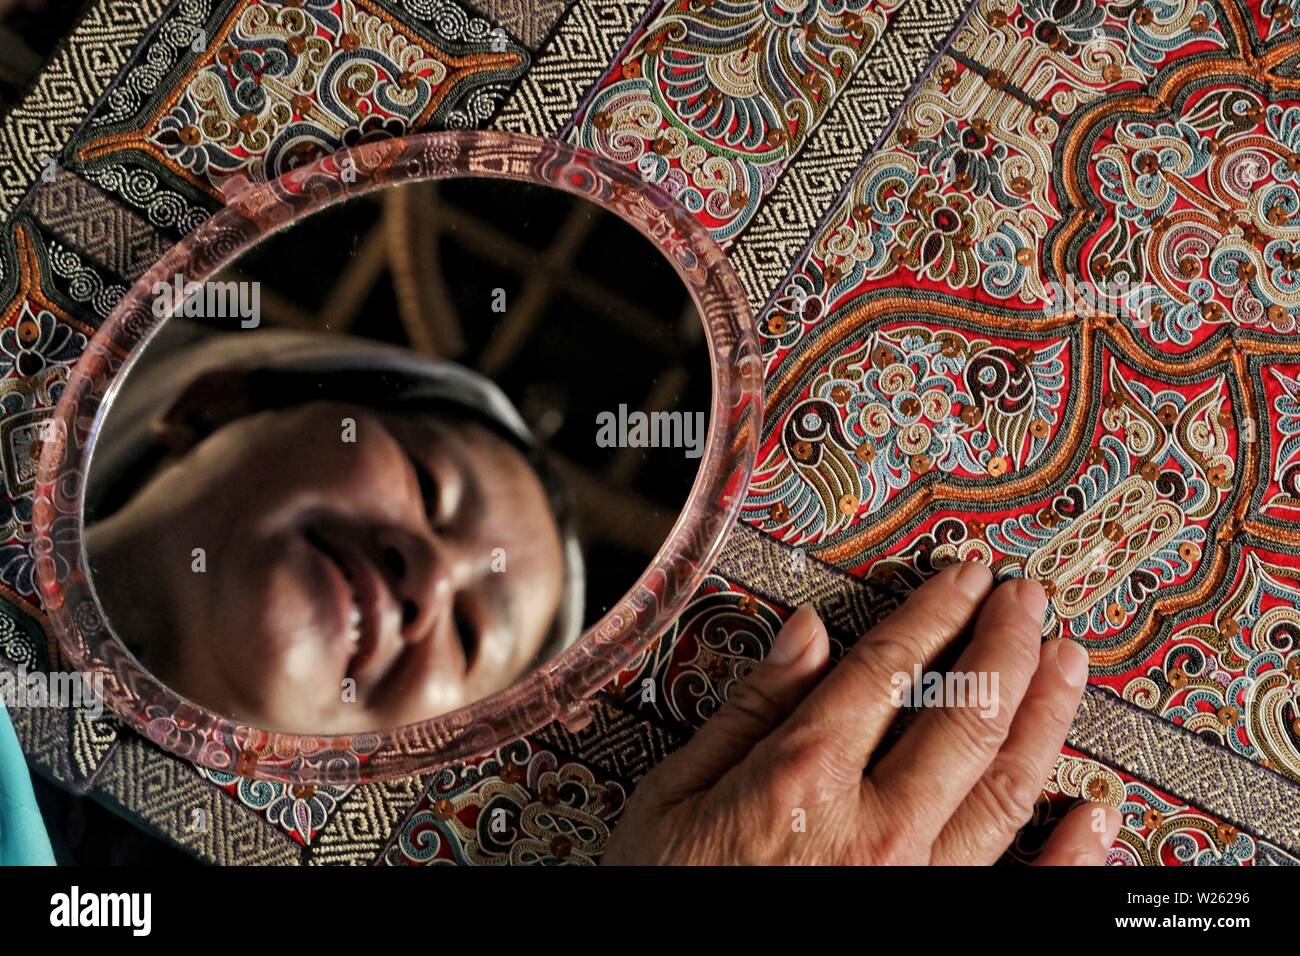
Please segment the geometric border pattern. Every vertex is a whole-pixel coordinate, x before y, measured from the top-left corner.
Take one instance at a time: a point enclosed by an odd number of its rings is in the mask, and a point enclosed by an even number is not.
[[[168,0],[105,0],[92,4],[80,22],[37,77],[33,89],[0,120],[0,224],[8,220],[32,184],[38,180],[46,161],[57,158],[79,125],[133,55],[139,43],[169,5]]]
[[[497,129],[539,136],[556,136],[574,116],[585,93],[600,79],[652,4],[645,0],[578,0],[504,105],[493,125]]]
[[[872,55],[867,58],[802,151],[790,162],[776,189],[727,252],[758,314],[816,231],[815,227],[847,186],[853,173],[892,127],[891,121],[917,84],[932,70],[935,56],[960,32],[976,5],[965,0],[909,0],[895,16]]]

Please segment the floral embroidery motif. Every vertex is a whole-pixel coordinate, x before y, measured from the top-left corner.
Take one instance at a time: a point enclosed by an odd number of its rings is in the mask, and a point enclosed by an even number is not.
[[[441,771],[413,813],[409,814],[382,859],[388,865],[471,864],[475,865],[592,864],[603,848],[613,821],[627,798],[623,787],[616,782],[599,780],[591,769],[521,740],[477,765]]]
[[[665,4],[657,17],[641,31],[576,123],[572,141],[638,169],[647,180],[660,184],[710,227],[719,242],[730,241],[750,221],[788,163],[818,125],[863,60],[870,55],[902,0],[851,0],[787,4],[771,0],[741,4],[710,0]]]
[[[789,545],[886,587],[905,591],[953,560],[985,560],[999,577],[1033,576],[1050,594],[1045,636],[1073,636],[1089,647],[1095,680],[1290,777],[1300,765],[1300,727],[1289,692],[1291,625],[1282,620],[1295,609],[1300,503],[1300,245],[1300,101],[1292,65],[1300,50],[1289,8],[1194,0],[1132,4],[984,0],[907,106],[885,144],[863,163],[758,321],[766,368],[766,412],[760,457],[744,503],[743,520]],[[1239,606],[1229,583],[1257,588],[1259,605],[1232,622],[1206,622],[1207,609]],[[989,402],[970,372],[985,354],[995,361],[1003,404]],[[1162,856],[1150,839],[1137,855]]]
[[[318,830],[324,826],[339,803],[351,791],[351,787],[311,786],[294,786],[283,783],[251,779],[196,767],[200,774],[225,789],[244,805],[262,814],[268,821],[277,826],[305,845],[310,843]]]
[[[813,379],[808,396],[787,415],[779,446],[773,446],[757,467],[744,508],[768,529],[797,544],[817,540],[849,526],[860,513],[874,513],[918,476],[934,471],[963,476],[998,474],[1031,464],[1041,455],[1057,418],[1064,378],[1063,341],[1038,350],[1025,346],[1015,348],[945,330],[904,327],[880,331],[836,357],[827,370]]]
[[[1124,824],[1106,862],[1110,865],[1150,866],[1156,865],[1236,866],[1241,865],[1295,865],[1299,861],[1277,847],[1253,837],[1230,824],[1215,819],[1125,775],[1096,762],[1068,752],[1060,757],[1044,789],[1045,800],[1040,802],[1040,808],[1058,800],[1068,805],[1066,798],[1079,798],[1110,804],[1122,813]]]
[[[1300,716],[1295,703],[1295,681],[1300,675],[1300,589],[1292,570],[1275,563],[1257,550],[1246,551],[1242,574],[1224,600],[1214,610],[1175,630],[1170,639],[1146,665],[1145,672],[1122,683],[1123,697],[1201,735],[1210,737],[1249,759],[1278,770],[1294,780],[1300,780]]]
[[[1300,516],[1300,369],[1294,367],[1285,370],[1278,367],[1268,367],[1265,372],[1264,386],[1275,384],[1280,391],[1272,403],[1272,427],[1277,431],[1277,439],[1271,465],[1270,476],[1273,485],[1260,508],[1262,512],[1276,514],[1293,520]]]
[[[1121,306],[1131,315],[1140,317],[1154,341],[1184,347],[1197,340],[1200,327],[1231,323],[1281,335],[1296,331],[1300,314],[1300,260],[1291,220],[1300,220],[1296,151],[1300,146],[1300,105],[1271,103],[1235,83],[1176,97],[1178,114],[1156,121],[1123,120],[1106,130],[1093,153],[1104,214],[1094,229],[1080,236],[1081,274],[1086,281],[1132,286]],[[1079,183],[1087,201],[1091,186]]]
[[[229,177],[241,174],[251,180],[264,181],[341,147],[432,126],[463,127],[479,124],[492,116],[509,82],[522,74],[528,55],[512,42],[502,43],[486,21],[471,18],[448,0],[423,5],[435,20],[437,40],[419,34],[371,0],[248,0],[237,5],[161,108],[142,126],[96,136],[77,150],[78,159],[87,163],[126,149],[154,156],[177,174],[217,197]]]
[[[43,443],[50,438],[47,427],[71,369],[85,348],[91,329],[73,318],[46,290],[36,244],[29,226],[21,224],[13,233],[17,249],[18,289],[13,300],[0,316],[0,453],[0,592],[34,607],[36,601],[31,525],[32,501],[37,465]]]

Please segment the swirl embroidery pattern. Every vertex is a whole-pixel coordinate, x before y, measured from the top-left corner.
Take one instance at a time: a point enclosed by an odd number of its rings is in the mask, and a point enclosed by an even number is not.
[[[733,240],[757,212],[782,172],[833,105],[861,63],[873,53],[890,20],[906,0],[854,0],[792,4],[776,1],[697,0],[663,5],[651,23],[642,29],[575,123],[571,138],[581,146],[637,168],[646,180],[660,184],[703,221],[723,244]]]
[[[1094,684],[1295,781],[1300,781],[1300,717],[1293,683],[1300,675],[1300,536],[1295,525],[1300,496],[1300,41],[1289,5],[1221,0],[1126,3],[984,0],[903,112],[884,147],[867,158],[759,319],[767,371],[766,434],[742,519],[767,535],[860,577],[905,589],[954,559],[988,561],[999,576],[1028,576],[1041,581],[1050,595],[1046,635],[1074,637],[1090,649]],[[1166,837],[1165,825],[1183,813],[1161,796],[1147,804],[1149,838],[1122,851],[1135,862],[1197,862],[1203,849],[1235,855],[1238,834]]]
[[[429,127],[460,128],[479,125],[494,113],[509,83],[521,75],[528,62],[527,52],[486,21],[471,17],[448,0],[406,4],[433,22],[424,31],[391,15],[375,0],[300,0],[291,4],[240,0],[210,36],[195,25],[191,28],[202,51],[193,55],[184,76],[151,109],[141,108],[136,119],[116,120],[122,102],[91,125],[92,132],[75,146],[74,159],[93,181],[135,203],[155,201],[157,178],[138,170],[127,173],[108,162],[115,157],[151,163],[217,201],[231,176],[264,182],[338,148]]]

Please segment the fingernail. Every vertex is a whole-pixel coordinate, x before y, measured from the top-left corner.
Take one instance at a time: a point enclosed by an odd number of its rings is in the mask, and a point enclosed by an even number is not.
[[[1118,810],[1110,805],[1094,803],[1094,812],[1099,812],[1104,815],[1104,820],[1100,826],[1094,826],[1093,829],[1097,834],[1104,849],[1109,850],[1116,840],[1123,825],[1124,819],[1123,814]]]
[[[799,607],[780,630],[766,658],[768,662],[785,667],[800,658],[823,626],[815,608],[808,602]]]
[[[1055,652],[1055,663],[1060,673],[1071,687],[1079,687],[1085,684],[1089,676],[1089,658],[1086,650],[1074,640],[1063,639],[1053,641]]]
[[[977,561],[962,561],[954,577],[954,583],[972,598],[982,598],[987,591],[992,579],[991,573],[987,566]]]
[[[1047,605],[1047,599],[1045,591],[1039,583],[1030,579],[1019,579],[1014,582],[1016,599],[1028,614],[1041,623],[1043,620]]]

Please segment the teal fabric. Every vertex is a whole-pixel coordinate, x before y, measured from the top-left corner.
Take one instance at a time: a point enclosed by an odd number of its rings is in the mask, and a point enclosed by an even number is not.
[[[39,865],[53,865],[55,861],[49,840],[34,796],[26,763],[6,710],[0,702],[0,866]]]

